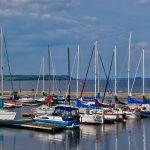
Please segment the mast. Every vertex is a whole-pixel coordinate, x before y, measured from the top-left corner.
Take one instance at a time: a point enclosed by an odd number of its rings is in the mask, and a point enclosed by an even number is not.
[[[69,82],[71,77],[70,76],[70,52],[68,47],[68,74],[69,80]],[[69,84],[68,95],[68,100],[70,106],[70,82]]]
[[[49,76],[49,96],[50,94],[50,46],[48,44],[48,64]]]
[[[54,69],[54,65],[52,59],[52,54],[50,50],[50,54],[48,55],[50,55],[50,59],[52,70],[52,94],[54,94],[54,83],[55,77],[54,73],[55,73]]]
[[[42,60],[43,64],[43,94],[45,90],[44,87],[44,55]]]
[[[116,45],[114,49],[115,61],[115,97],[117,95],[116,82]]]
[[[53,95],[54,93],[54,88],[55,80],[54,69],[54,65],[53,68]]]
[[[98,73],[97,74],[98,78],[97,76],[98,84],[97,82],[98,90],[98,94],[100,94],[100,64],[98,60],[100,59],[98,59],[99,55],[98,48],[97,50],[97,66],[98,64],[97,71]]]
[[[143,51],[143,72],[142,70],[143,74],[143,97],[145,94],[145,88],[144,85],[145,87],[145,82],[144,77],[145,79],[144,75],[145,77],[145,70],[144,57],[144,48]]]
[[[1,95],[3,99],[3,77],[4,73],[3,68],[3,37],[2,26],[1,29]]]
[[[97,64],[96,66],[97,60],[97,40],[95,43],[95,98],[96,100],[97,87],[97,81],[96,83],[97,79]]]
[[[80,57],[79,59],[80,49],[78,44],[77,55],[78,55],[77,60],[77,99],[79,96],[79,69]]]
[[[131,97],[130,86],[130,57],[131,43],[131,35],[132,33],[130,31],[129,41],[129,45],[128,49],[129,47],[128,60],[128,97],[130,95]]]

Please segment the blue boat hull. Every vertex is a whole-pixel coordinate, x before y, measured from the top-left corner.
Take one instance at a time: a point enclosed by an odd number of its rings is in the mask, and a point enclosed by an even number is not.
[[[143,118],[150,117],[150,111],[141,111],[140,114],[140,118]]]
[[[64,120],[60,121],[56,120],[52,119],[53,120],[49,119],[43,119],[35,118],[32,120],[40,122],[49,123],[55,124],[68,127],[79,127],[80,125],[80,121],[76,120],[70,121],[62,121]]]

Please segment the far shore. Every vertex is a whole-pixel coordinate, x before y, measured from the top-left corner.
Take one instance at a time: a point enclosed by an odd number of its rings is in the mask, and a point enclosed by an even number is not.
[[[31,96],[34,97],[35,95],[38,96],[42,96],[42,92],[41,91],[36,93],[35,91],[17,91],[19,97]],[[127,99],[128,94],[127,93],[119,92],[118,94],[117,92],[117,97],[120,99]],[[143,98],[143,94],[141,93],[132,93],[132,97],[137,99],[141,99]],[[11,95],[12,91],[4,91],[3,97],[6,99],[11,97]],[[94,94],[94,92],[83,92],[82,96],[84,97],[85,96],[93,96]],[[105,98],[113,98],[114,96],[114,94],[108,93],[106,93],[105,96]],[[75,92],[70,92],[70,96],[74,98],[76,98],[77,97],[77,93]],[[65,96],[65,98],[68,94],[65,92],[60,92],[62,93],[56,92],[53,93],[58,94]],[[150,93],[145,93],[146,98],[150,99]],[[100,93],[101,97],[104,97],[104,93]],[[46,91],[45,93],[49,94],[50,93]],[[51,91],[50,94],[52,94]],[[80,92],[79,95],[80,97]]]

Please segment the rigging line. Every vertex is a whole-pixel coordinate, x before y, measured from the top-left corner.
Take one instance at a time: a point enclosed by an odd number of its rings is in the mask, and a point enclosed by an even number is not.
[[[110,75],[113,62],[114,52],[113,50],[113,53],[110,67],[109,72],[107,79],[106,85],[105,88],[104,95],[102,100],[102,104],[103,103],[105,96],[108,84],[109,84],[109,79]]]
[[[140,57],[136,70],[136,71],[132,85],[130,92],[131,94],[133,89],[133,88],[135,81],[135,79],[137,75],[139,66],[141,61],[142,55],[141,53]]]
[[[50,50],[50,59],[51,57],[50,61],[51,59],[52,72],[53,84],[53,89],[52,87],[53,91],[53,95],[54,93],[54,89],[55,77],[54,73],[55,74],[54,66],[52,58],[52,54]]]
[[[41,74],[43,63],[43,59],[41,63],[40,70],[38,80],[37,84],[36,91],[34,98],[35,99],[37,95],[39,87],[39,82]]]
[[[80,95],[80,99],[82,96],[83,92],[87,78],[87,77],[89,70],[92,58],[95,48],[95,46],[94,44],[92,52],[88,66],[88,68],[86,74],[86,75],[82,88]]]
[[[49,58],[50,56],[50,61],[52,69],[52,73],[53,87],[53,95],[54,93],[55,86],[54,86],[56,82],[56,76],[55,78],[56,73],[54,67],[53,58],[52,60],[53,56],[52,58],[52,52],[50,50],[49,55],[50,55]],[[58,90],[57,83],[56,85],[56,89]]]
[[[11,83],[11,85],[13,93],[14,93],[14,90],[12,78],[12,73],[11,72],[9,59],[8,52],[6,45],[6,40],[4,34],[3,36],[4,42],[4,46],[6,51],[7,63],[8,63],[9,73],[11,77],[10,79]]]
[[[107,75],[106,72],[102,58],[99,52],[99,57],[102,64],[102,68],[103,68],[106,79],[107,79]],[[109,89],[113,96],[113,93],[110,86],[110,83],[108,83],[109,88],[108,91]]]
[[[56,87],[56,91],[60,91],[61,89],[60,88],[60,84],[58,88],[58,83],[56,81],[56,75],[55,77],[56,73],[54,66],[54,62],[53,64],[54,60],[53,62],[52,52],[50,51],[51,64],[52,70],[53,76],[52,74],[53,82],[53,95]]]
[[[77,52],[74,59],[73,66],[71,72],[70,78],[67,89],[65,101],[67,101],[68,93],[69,95],[69,90],[72,78],[71,80],[71,78],[73,73],[76,60],[77,56]]]

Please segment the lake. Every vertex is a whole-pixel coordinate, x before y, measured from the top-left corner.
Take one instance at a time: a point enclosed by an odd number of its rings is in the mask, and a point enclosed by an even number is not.
[[[38,86],[38,91],[42,91],[43,87],[43,82],[41,79],[39,82],[35,80],[31,80],[29,81],[13,81],[13,87],[15,91],[21,90],[23,91],[28,90],[26,91],[32,90],[36,90]],[[62,91],[66,92],[68,88],[68,85],[69,81],[65,80],[59,80],[54,81],[50,81],[50,90],[53,91]],[[119,79],[121,80],[117,80],[117,91],[126,92],[127,92],[127,79]],[[95,87],[94,80],[87,80],[86,85],[85,83],[84,91],[90,92],[94,92]],[[133,92],[142,92],[142,79],[139,79],[135,80],[133,87]],[[150,91],[149,84],[150,86],[150,79],[145,79],[145,93],[149,93]],[[102,80],[101,79],[99,87],[101,93],[102,92],[105,90],[106,83],[106,80]],[[4,90],[12,90],[11,82],[9,81],[4,81]],[[76,80],[72,80],[70,83],[71,89],[71,91],[76,92]],[[115,92],[114,91],[114,80],[110,80],[109,83],[108,88],[109,86],[109,91]],[[47,92],[49,89],[49,81],[45,81],[44,83],[44,87]],[[83,84],[83,82],[85,81],[81,80],[79,82],[79,92],[81,91]],[[133,81],[134,80],[130,80],[130,88],[132,87]],[[1,81],[0,83],[1,85]]]

